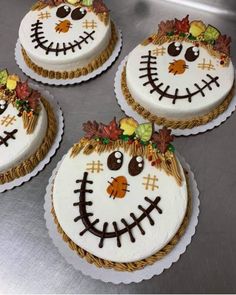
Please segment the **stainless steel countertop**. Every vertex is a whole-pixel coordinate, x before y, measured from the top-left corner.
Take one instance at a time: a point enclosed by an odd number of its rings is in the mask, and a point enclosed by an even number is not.
[[[182,17],[189,13],[193,19],[200,18],[218,27],[224,32],[235,38],[236,34],[236,1],[224,1],[202,0],[203,8],[209,11],[199,10],[195,8],[199,1],[181,0],[177,1],[145,0],[107,0],[113,16],[123,31],[124,37],[124,46],[121,56],[114,66],[107,72],[94,80],[84,84],[70,87],[46,87],[58,100],[64,112],[66,124],[64,138],[60,149],[45,170],[29,182],[18,188],[0,195],[0,292],[23,293],[178,293],[236,293],[236,271],[235,267],[236,255],[235,247],[236,243],[235,227],[236,223],[236,182],[235,178],[236,140],[235,134],[236,118],[236,113],[220,127],[204,134],[185,138],[177,138],[175,144],[178,150],[190,164],[195,173],[200,191],[201,211],[197,232],[186,252],[172,267],[161,275],[139,284],[121,285],[117,286],[96,281],[84,276],[67,264],[54,246],[48,235],[45,224],[43,207],[45,190],[52,171],[63,155],[82,134],[81,124],[89,119],[95,119],[99,121],[109,121],[115,114],[118,118],[123,115],[116,102],[113,89],[113,81],[119,63],[129,52],[137,44],[156,28],[160,20],[176,17]],[[34,0],[0,0],[0,68],[7,67],[10,72],[15,72],[22,75],[14,60],[14,50],[19,25],[22,18],[32,4]],[[232,49],[234,64],[236,60],[236,42]]]

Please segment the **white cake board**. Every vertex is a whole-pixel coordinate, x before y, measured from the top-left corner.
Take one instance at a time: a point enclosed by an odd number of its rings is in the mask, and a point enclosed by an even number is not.
[[[134,282],[136,283],[150,279],[155,275],[159,275],[166,269],[170,268],[172,264],[178,260],[182,254],[186,251],[186,247],[190,244],[192,238],[195,232],[198,221],[199,209],[200,204],[199,197],[199,193],[195,179],[190,167],[183,158],[178,155],[178,157],[183,167],[188,173],[190,190],[192,205],[192,209],[191,216],[186,232],[171,252],[159,261],[150,266],[146,266],[144,269],[131,272],[121,272],[110,269],[98,268],[92,264],[89,264],[86,260],[81,258],[76,252],[71,250],[67,244],[63,241],[62,236],[58,233],[56,224],[54,222],[53,217],[50,212],[52,207],[51,197],[53,184],[53,181],[63,160],[59,162],[57,166],[53,172],[46,190],[44,209],[45,209],[45,215],[46,225],[50,236],[54,244],[68,263],[72,265],[75,269],[92,278],[108,283],[121,284],[119,283],[129,284]]]
[[[28,76],[32,79],[42,83],[45,84],[57,86],[61,86],[77,84],[87,81],[101,74],[109,68],[115,62],[119,55],[121,51],[122,47],[122,33],[120,29],[116,27],[116,28],[118,35],[118,40],[116,44],[115,48],[112,54],[108,60],[100,67],[92,72],[86,75],[77,78],[71,79],[52,79],[46,78],[36,73],[27,66],[24,60],[22,53],[20,41],[18,38],[15,49],[15,58],[16,62],[22,71]]]
[[[230,104],[226,111],[210,122],[204,125],[198,126],[191,129],[172,129],[172,134],[176,136],[185,136],[194,135],[205,132],[221,125],[226,119],[230,117],[235,110],[236,108],[236,94],[235,94]],[[115,86],[115,93],[118,103],[119,104],[121,108],[127,116],[132,117],[140,124],[143,123],[148,122],[148,120],[143,118],[143,117],[133,110],[132,108],[127,102],[122,91],[121,84],[121,79],[122,73],[127,61],[128,57],[129,56],[126,56],[119,66],[118,70],[116,74],[114,88]],[[155,124],[155,125],[157,129],[161,129],[163,126]]]
[[[53,109],[57,122],[57,133],[53,144],[44,159],[36,166],[32,172],[22,177],[16,179],[8,183],[1,185],[0,186],[0,193],[14,188],[19,186],[28,181],[33,177],[37,175],[39,172],[43,170],[45,166],[49,163],[51,159],[54,155],[59,147],[62,139],[64,127],[64,120],[62,111],[58,103],[54,98],[48,91],[37,85],[32,84],[30,83],[29,85],[31,88],[36,90],[40,92],[44,98],[48,101]]]

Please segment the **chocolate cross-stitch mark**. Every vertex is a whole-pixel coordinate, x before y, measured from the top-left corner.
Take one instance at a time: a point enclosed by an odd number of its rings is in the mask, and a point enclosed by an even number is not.
[[[14,116],[6,115],[8,116],[4,116],[1,121],[1,125],[7,127],[11,125],[13,125],[16,120],[15,116]]]
[[[83,22],[83,28],[89,29],[93,29],[97,28],[97,24],[94,20],[90,21],[86,20]]]
[[[153,50],[152,53],[154,56],[162,56],[166,53],[166,49],[162,46],[163,47],[158,47]]]
[[[200,63],[198,64],[198,68],[203,69],[201,70],[205,70],[205,69],[209,71],[211,70],[215,70],[215,68],[210,59],[208,64],[205,59],[206,58],[204,58],[202,63]]]
[[[164,83],[157,83],[159,80],[157,71],[157,67],[153,66],[157,64],[157,57],[153,56],[149,50],[148,55],[140,57],[142,58],[141,65],[145,64],[147,66],[139,69],[141,72],[145,71],[146,73],[138,77],[141,79],[148,78],[147,82],[143,83],[143,87],[144,86],[150,85],[152,89],[150,90],[150,94],[157,93],[160,95],[159,98],[160,102],[163,98],[163,97],[171,99],[173,104],[175,104],[177,100],[187,99],[190,104],[193,97],[200,93],[204,98],[205,96],[204,91],[207,89],[211,91],[212,89],[211,85],[216,85],[216,87],[220,87],[219,81],[219,76],[213,77],[209,74],[206,75],[206,77],[209,81],[202,79],[203,86],[199,86],[196,82],[194,85],[197,90],[192,92],[186,87],[186,94],[182,95],[178,95],[179,89],[177,88],[175,89],[174,94],[169,93],[170,85],[165,86]],[[165,88],[163,91],[161,88],[163,85]]]
[[[159,196],[152,200],[145,196],[145,200],[149,205],[146,209],[139,205],[138,208],[142,213],[138,218],[133,214],[135,213],[130,213],[131,218],[134,220],[132,223],[128,223],[123,217],[120,222],[125,226],[119,230],[117,223],[115,220],[112,224],[115,230],[108,232],[107,229],[110,223],[104,222],[102,231],[96,228],[95,225],[101,221],[97,218],[93,222],[89,219],[95,214],[87,212],[87,206],[92,206],[93,202],[86,202],[86,194],[94,192],[91,190],[86,188],[88,184],[92,185],[93,181],[88,181],[88,172],[85,172],[82,180],[77,180],[76,183],[81,183],[80,189],[74,191],[75,193],[79,193],[80,197],[79,202],[75,203],[74,202],[74,206],[79,206],[79,211],[80,215],[74,219],[75,222],[82,221],[85,228],[80,233],[81,237],[88,231],[92,234],[100,238],[100,241],[98,245],[101,249],[104,245],[104,240],[114,238],[117,240],[117,248],[122,246],[121,242],[120,237],[125,234],[129,234],[130,239],[134,244],[135,240],[132,232],[133,228],[138,227],[142,235],[145,235],[145,232],[142,227],[141,224],[142,221],[147,218],[150,224],[154,226],[154,221],[150,216],[151,212],[156,209],[159,214],[162,214],[162,209],[158,205],[161,199]]]
[[[32,40],[32,43],[36,43],[35,48],[36,49],[39,47],[44,50],[46,55],[50,54],[48,53],[54,53],[57,57],[62,52],[65,56],[69,50],[70,51],[75,52],[76,47],[77,48],[81,51],[83,43],[84,44],[88,44],[90,39],[91,41],[95,40],[93,36],[95,33],[94,29],[93,31],[89,33],[85,31],[83,32],[84,36],[79,36],[78,40],[73,40],[73,44],[70,42],[61,44],[57,42],[55,46],[54,47],[54,42],[50,42],[50,41],[46,39],[42,30],[44,28],[42,27],[43,23],[42,22],[38,20],[35,24],[32,24],[32,29],[30,30],[34,33],[30,36]]]
[[[87,165],[87,169],[85,169],[89,172],[96,173],[94,172],[99,173],[103,171],[103,164],[98,160],[97,162],[93,161],[91,162],[93,163],[88,163]]]
[[[43,12],[42,12],[38,15],[39,19],[43,20],[46,19],[50,18],[51,16],[51,14],[50,13],[46,11],[45,13]]]
[[[5,145],[7,148],[9,144],[8,143],[9,140],[11,139],[15,140],[15,138],[16,140],[15,135],[18,131],[19,130],[15,129],[11,132],[4,131],[4,135],[7,135],[4,137],[0,136],[0,146],[3,145]]]
[[[158,178],[154,175],[152,178],[150,174],[149,173],[147,177],[143,177],[144,181],[142,184],[144,185],[146,190],[150,190],[149,189],[153,191],[154,191],[154,190],[159,188],[156,184],[158,180]]]

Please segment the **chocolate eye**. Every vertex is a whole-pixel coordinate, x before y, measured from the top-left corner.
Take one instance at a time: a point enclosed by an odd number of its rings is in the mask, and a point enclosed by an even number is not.
[[[3,100],[0,100],[0,115],[4,113],[8,106],[7,102]]]
[[[172,42],[168,47],[168,54],[175,57],[176,56],[178,56],[181,52],[183,47],[181,43],[179,42]]]
[[[120,151],[116,151],[109,155],[107,162],[107,165],[110,170],[116,171],[120,169],[122,167],[123,163],[123,155]]]
[[[136,176],[140,174],[143,170],[144,166],[144,161],[142,157],[140,156],[136,156],[132,158],[129,164],[128,170],[130,175],[132,176]]]
[[[86,9],[84,8],[77,8],[73,10],[71,14],[71,18],[74,20],[79,20],[83,18],[87,13]]]
[[[185,54],[185,59],[190,62],[192,62],[196,60],[199,56],[199,48],[195,46],[188,48]]]
[[[62,6],[58,8],[56,13],[57,17],[62,18],[64,18],[70,14],[71,10],[71,8],[67,5],[63,5],[65,6]]]

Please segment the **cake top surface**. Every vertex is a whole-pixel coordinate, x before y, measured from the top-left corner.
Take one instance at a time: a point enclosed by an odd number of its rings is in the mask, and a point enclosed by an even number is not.
[[[109,37],[110,25],[109,11],[103,2],[99,0],[89,1],[42,1],[37,2],[22,20],[19,30],[19,36],[21,44],[31,58],[37,58],[40,62],[57,63],[66,63],[76,61],[80,58],[82,59],[91,58],[92,52],[96,57],[96,47],[99,50],[107,36]]]
[[[117,122],[115,118],[108,124],[99,123],[90,121],[84,124],[85,135],[67,154],[61,164],[55,179],[53,191],[53,204],[57,218],[63,230],[73,242],[97,257],[117,262],[129,262],[139,260],[148,257],[164,247],[173,237],[179,229],[185,215],[188,200],[185,176],[181,165],[175,156],[174,149],[171,143],[173,139],[170,130],[165,128],[157,133],[149,123],[140,125],[131,118],[124,118]]]
[[[0,172],[10,168],[14,165],[18,164],[19,161],[29,155],[30,152],[39,146],[47,128],[47,117],[43,106],[41,102],[41,94],[37,91],[30,88],[27,81],[21,81],[19,76],[15,75],[10,75],[7,70],[0,70],[0,155],[1,153],[0,162]]]

